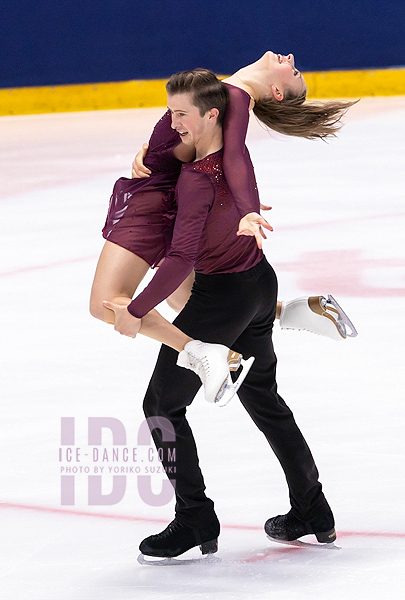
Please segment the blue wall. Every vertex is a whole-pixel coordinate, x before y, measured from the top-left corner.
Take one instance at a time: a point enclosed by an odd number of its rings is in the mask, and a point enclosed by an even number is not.
[[[268,49],[283,53],[294,52],[298,69],[309,70],[376,68],[405,65],[405,0],[217,0],[203,0],[199,2],[179,0],[11,0],[0,0],[0,87],[11,87],[124,80],[148,78],[164,78],[179,70],[201,66],[210,68],[219,73],[229,73],[256,59]]]

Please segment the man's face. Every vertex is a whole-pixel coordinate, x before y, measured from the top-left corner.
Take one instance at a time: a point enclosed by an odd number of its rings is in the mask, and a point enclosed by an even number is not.
[[[188,93],[168,95],[168,109],[170,110],[172,118],[172,128],[178,131],[182,142],[188,146],[195,146],[203,139],[207,130],[207,126],[210,111],[201,116],[199,108],[192,103],[192,94]]]

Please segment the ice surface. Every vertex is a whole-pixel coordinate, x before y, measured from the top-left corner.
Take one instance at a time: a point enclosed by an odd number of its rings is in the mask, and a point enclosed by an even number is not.
[[[336,517],[340,551],[290,547],[268,542],[262,529],[266,518],[289,510],[286,485],[279,464],[237,400],[222,409],[206,404],[200,393],[188,412],[197,441],[208,494],[214,499],[222,527],[218,560],[166,567],[141,566],[136,562],[138,544],[145,536],[163,529],[173,514],[173,503],[153,507],[141,499],[135,474],[127,474],[125,494],[115,505],[89,505],[88,474],[75,473],[75,505],[61,505],[61,466],[103,467],[102,492],[106,497],[114,484],[107,468],[152,465],[138,443],[142,399],[158,352],[158,344],[145,338],[125,339],[110,327],[89,317],[88,294],[103,241],[100,234],[114,180],[129,173],[132,158],[164,109],[147,109],[0,118],[0,248],[1,264],[2,416],[0,428],[1,532],[0,589],[5,600],[216,599],[262,598],[295,599],[337,598],[374,599],[401,597],[405,556],[404,477],[404,377],[403,358],[405,275],[404,208],[405,98],[365,99],[350,111],[340,137],[329,144],[269,136],[253,119],[248,141],[263,202],[274,207],[266,216],[275,229],[264,244],[266,255],[278,272],[281,298],[332,293],[348,313],[359,332],[358,338],[337,343],[314,335],[275,328],[274,338],[279,361],[279,391],[293,410],[316,459],[324,489]],[[105,429],[102,446],[111,454],[103,461],[86,457],[88,418],[109,417],[121,422],[126,432],[126,448],[138,447],[138,462],[113,462],[111,434]],[[62,416],[75,418],[74,450],[81,448],[80,462],[59,461]],[[153,493],[160,492],[161,477],[153,475]],[[162,304],[162,312],[170,318],[175,314]]]

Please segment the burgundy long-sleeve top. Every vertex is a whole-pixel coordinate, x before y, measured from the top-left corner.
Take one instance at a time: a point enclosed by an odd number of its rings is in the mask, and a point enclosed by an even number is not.
[[[258,248],[254,237],[236,236],[241,217],[250,212],[260,212],[260,204],[253,167],[245,142],[249,116],[250,95],[238,88],[230,86],[230,99],[223,128],[224,144],[223,149],[200,160],[183,165],[176,189],[177,213],[170,250],[148,286],[129,304],[128,309],[133,316],[141,318],[176,290],[193,269],[197,272],[207,274],[240,272],[255,266],[264,255]],[[227,179],[223,176],[227,164]]]
[[[178,207],[172,242],[169,252],[148,286],[128,306],[129,312],[134,316],[140,318],[175,291],[194,268],[197,273],[209,274],[241,272],[254,266],[263,258],[263,253],[258,247],[254,237],[240,236],[236,235],[240,218],[237,208],[223,174],[222,156],[224,151],[220,150],[199,161],[183,165],[176,189]]]

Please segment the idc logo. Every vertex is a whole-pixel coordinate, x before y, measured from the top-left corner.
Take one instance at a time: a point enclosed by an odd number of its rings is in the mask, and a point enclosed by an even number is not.
[[[78,477],[87,477],[87,497],[88,505],[111,505],[119,503],[123,498],[127,490],[127,484],[130,478],[135,479],[138,493],[145,503],[152,506],[161,506],[169,503],[174,494],[176,466],[175,441],[175,433],[171,422],[163,417],[151,417],[143,421],[138,430],[136,446],[129,447],[127,443],[127,433],[122,421],[113,417],[88,417],[87,432],[87,445],[76,446],[75,433],[75,417],[61,417],[61,445],[59,449],[59,458],[61,478],[61,505],[75,505],[76,485]],[[156,429],[160,430],[164,447],[156,450],[152,441],[151,432]],[[152,477],[161,478],[161,491],[156,495],[152,490]],[[103,445],[103,432],[105,438],[111,439],[112,445]],[[110,491],[103,493],[103,487]]]

